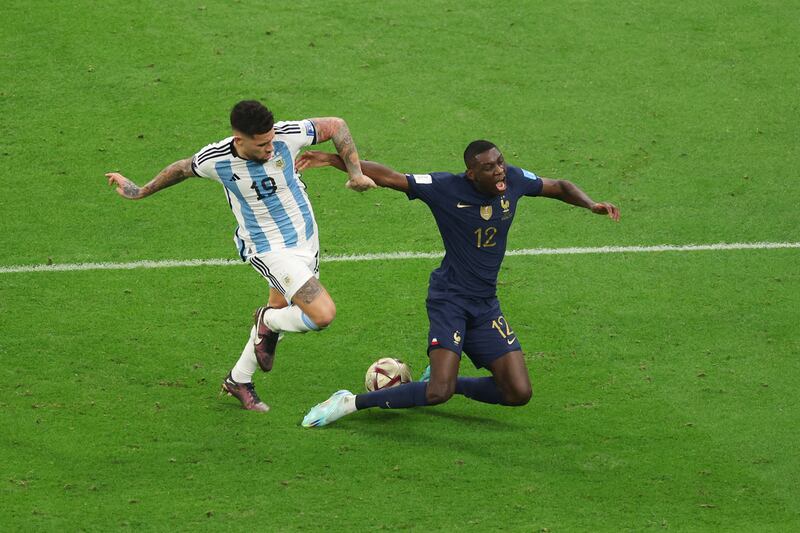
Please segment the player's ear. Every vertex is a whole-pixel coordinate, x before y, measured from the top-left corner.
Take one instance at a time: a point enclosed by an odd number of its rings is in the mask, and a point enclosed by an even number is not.
[[[468,167],[465,172],[465,174],[469,180],[474,181],[474,173],[472,169]]]

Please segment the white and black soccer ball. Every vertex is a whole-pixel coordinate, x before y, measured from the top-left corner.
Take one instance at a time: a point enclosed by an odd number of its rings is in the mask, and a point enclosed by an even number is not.
[[[365,386],[368,391],[374,391],[396,386],[411,382],[411,372],[409,366],[401,360],[389,357],[385,357],[377,360],[368,368],[365,378]]]

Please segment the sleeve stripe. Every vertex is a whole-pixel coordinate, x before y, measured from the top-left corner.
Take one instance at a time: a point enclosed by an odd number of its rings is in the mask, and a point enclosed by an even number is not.
[[[297,125],[289,125],[285,126],[282,126],[274,129],[276,134],[294,134],[301,133],[301,128]]]

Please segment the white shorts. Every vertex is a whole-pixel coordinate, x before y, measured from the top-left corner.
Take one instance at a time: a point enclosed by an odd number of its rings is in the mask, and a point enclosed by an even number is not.
[[[249,256],[249,262],[268,282],[270,286],[283,294],[286,300],[290,303],[295,294],[312,276],[319,278],[319,241],[315,238],[297,247],[278,250]]]

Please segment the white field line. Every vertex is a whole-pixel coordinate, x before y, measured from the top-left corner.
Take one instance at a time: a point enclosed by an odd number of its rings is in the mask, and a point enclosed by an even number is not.
[[[757,242],[753,243],[731,243],[641,246],[621,246],[546,248],[507,250],[506,255],[511,256],[626,253],[713,251],[736,250],[793,249],[800,248],[800,242]],[[191,260],[167,260],[155,261],[147,260],[124,263],[113,263],[109,262],[91,263],[21,265],[0,267],[0,274],[40,272],[51,272],[97,270],[119,270],[143,268],[160,268],[210,266],[228,266],[245,264],[239,260],[227,259],[195,259]],[[334,255],[323,258],[323,262],[371,261],[382,260],[429,259],[442,257],[442,252],[393,252],[356,255]]]

